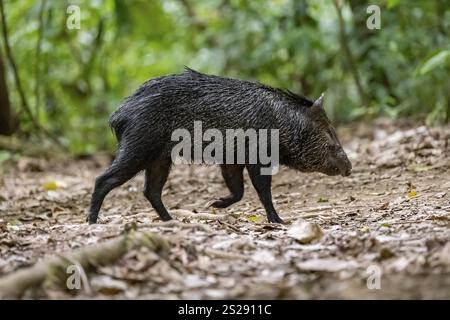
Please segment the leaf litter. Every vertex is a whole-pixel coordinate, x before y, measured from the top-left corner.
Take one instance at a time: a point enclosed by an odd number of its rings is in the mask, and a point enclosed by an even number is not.
[[[5,170],[0,179],[0,278],[52,256],[99,244],[116,238],[127,232],[154,232],[167,240],[170,250],[164,258],[145,248],[133,248],[114,263],[99,267],[86,274],[90,290],[70,290],[45,286],[27,293],[30,298],[95,298],[204,299],[275,298],[279,299],[332,298],[450,298],[450,176],[449,147],[444,143],[450,136],[449,127],[435,128],[418,127],[407,123],[393,125],[390,121],[378,120],[373,127],[351,126],[341,129],[340,136],[353,164],[354,173],[346,178],[302,173],[284,168],[273,178],[274,203],[287,225],[268,224],[262,207],[246,176],[245,196],[242,201],[226,209],[205,209],[205,203],[227,193],[218,168],[202,166],[191,167],[181,166],[175,167],[164,190],[163,199],[176,220],[166,223],[160,221],[141,193],[143,182],[142,174],[113,192],[105,199],[98,225],[89,226],[84,222],[95,178],[110,161],[108,156],[98,155],[90,159],[72,160],[63,163],[30,157],[19,159],[17,165]],[[368,272],[373,265],[381,269],[381,290],[372,290],[367,287]]]

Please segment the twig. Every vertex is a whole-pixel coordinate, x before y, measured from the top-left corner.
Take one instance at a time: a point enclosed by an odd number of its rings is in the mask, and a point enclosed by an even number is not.
[[[139,228],[146,227],[174,227],[189,228],[196,229],[194,228],[204,229],[202,230],[209,233],[213,233],[214,231],[212,228],[207,225],[199,223],[184,223],[177,220],[169,220],[171,221],[153,223],[149,224],[139,224]]]
[[[389,223],[389,222],[386,224],[393,225],[410,224],[426,222],[433,221],[435,221],[435,219],[430,218],[426,219],[418,220],[412,221],[414,220],[406,221],[400,221]]]
[[[206,213],[195,213],[187,210],[181,209],[177,209],[170,211],[176,216],[188,218],[192,218],[202,220],[225,220],[229,217],[226,215],[217,215]]]
[[[131,233],[101,244],[81,249],[58,257],[58,256],[39,262],[32,267],[20,270],[10,274],[0,279],[0,298],[21,298],[27,289],[40,286],[47,279],[57,279],[60,284],[65,283],[68,277],[67,270],[68,266],[75,262],[85,270],[93,269],[98,266],[108,265],[116,261],[131,249],[135,247],[144,246],[157,253],[164,256],[168,253],[169,247],[167,242],[159,236],[152,233]]]
[[[203,252],[204,253],[209,256],[216,258],[231,259],[235,259],[244,260],[248,259],[248,257],[244,255],[233,253],[218,250],[210,249],[204,249]]]
[[[239,233],[242,233],[242,231],[238,228],[233,225],[228,223],[224,221],[218,220],[219,224],[224,225],[226,227],[227,227],[232,230]]]
[[[44,32],[44,14],[46,6],[47,0],[42,0],[39,12],[39,17],[38,38],[36,46],[35,63],[35,98],[36,100],[35,104],[36,116],[39,120],[40,98],[40,87],[41,83],[40,78],[40,72],[41,52],[41,48]]]

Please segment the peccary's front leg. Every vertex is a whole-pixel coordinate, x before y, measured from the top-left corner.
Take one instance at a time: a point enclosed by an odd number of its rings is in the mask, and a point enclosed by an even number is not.
[[[170,159],[164,159],[155,161],[146,169],[145,174],[145,185],[144,194],[155,210],[163,221],[167,221],[172,219],[172,218],[165,207],[161,199],[162,190],[167,180],[168,175],[170,171],[171,165]]]
[[[268,221],[271,223],[283,223],[283,221],[278,215],[274,207],[272,202],[271,187],[271,175],[261,175],[261,166],[257,165],[248,165],[247,167],[252,183],[256,190],[260,200],[264,207],[267,215]]]
[[[243,173],[244,165],[232,165],[222,164],[221,167],[221,172],[227,186],[230,191],[230,195],[221,198],[212,202],[210,206],[217,208],[225,208],[241,200],[243,196],[244,192],[244,188]]]

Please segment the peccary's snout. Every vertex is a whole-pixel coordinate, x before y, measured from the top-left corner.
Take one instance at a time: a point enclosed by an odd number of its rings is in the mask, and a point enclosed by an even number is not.
[[[352,166],[350,162],[348,160],[348,164],[345,170],[343,171],[342,171],[341,175],[344,176],[348,176],[350,175],[352,170]]]
[[[337,157],[338,161],[338,167],[340,172],[342,176],[349,176],[351,173],[352,167],[351,163],[348,158],[346,154],[342,148],[339,152]]]

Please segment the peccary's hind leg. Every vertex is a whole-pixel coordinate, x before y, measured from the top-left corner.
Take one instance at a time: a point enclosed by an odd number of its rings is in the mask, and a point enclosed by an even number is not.
[[[157,160],[152,163],[147,168],[145,172],[145,183],[144,194],[155,210],[163,221],[167,221],[173,219],[170,215],[162,202],[161,198],[162,190],[169,174],[171,166],[171,159],[163,159],[161,160]]]
[[[283,221],[278,215],[274,207],[272,202],[271,187],[271,175],[261,175],[261,166],[255,165],[248,165],[247,169],[253,185],[256,190],[260,200],[264,207],[267,215],[268,221],[271,223],[283,223]]]
[[[222,164],[221,167],[221,172],[227,186],[231,193],[230,195],[220,198],[209,205],[216,208],[225,208],[241,200],[243,196],[244,192],[243,172],[244,166],[242,165],[230,165]]]
[[[124,157],[125,152],[120,152],[112,164],[101,176],[97,177],[95,184],[95,188],[92,196],[89,214],[87,220],[90,224],[97,223],[98,214],[104,199],[109,192],[115,188],[118,187],[126,182],[136,175],[142,169],[129,153]]]

